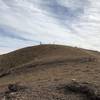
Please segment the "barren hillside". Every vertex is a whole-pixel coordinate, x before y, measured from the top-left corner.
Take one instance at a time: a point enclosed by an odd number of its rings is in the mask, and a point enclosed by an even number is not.
[[[40,46],[35,46],[21,49],[7,54],[1,55],[0,56],[0,100],[100,100],[100,98],[98,99],[99,98],[94,99],[94,97],[88,97],[87,93],[85,88],[85,93],[81,91],[75,92],[77,91],[73,91],[73,89],[65,88],[67,87],[74,82],[78,82],[78,87],[82,88],[83,88],[84,83],[86,84],[84,87],[89,89],[95,91],[95,89],[99,89],[100,79],[100,53],[95,51],[87,50],[79,48],[59,45],[38,45]],[[77,87],[76,85],[70,85],[72,86],[76,89],[78,89],[74,87]],[[92,88],[96,85],[97,88]],[[88,85],[86,85],[89,84],[89,88]]]

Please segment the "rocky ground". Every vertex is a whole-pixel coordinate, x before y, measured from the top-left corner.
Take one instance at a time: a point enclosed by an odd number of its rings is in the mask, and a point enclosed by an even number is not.
[[[100,53],[98,52],[90,51],[77,48],[58,46],[52,45],[45,45],[41,46],[34,47],[28,48],[26,48],[13,52],[9,54],[3,55],[0,56],[0,100],[100,100],[100,59],[99,57]],[[16,62],[15,65],[12,64],[13,61]],[[13,66],[10,66],[10,64],[13,65]],[[24,56],[24,57],[21,56],[25,55]]]

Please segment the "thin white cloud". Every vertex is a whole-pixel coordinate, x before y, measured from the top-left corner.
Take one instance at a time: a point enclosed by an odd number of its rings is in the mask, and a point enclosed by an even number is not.
[[[35,44],[37,44],[33,42],[37,41],[37,43],[41,41],[44,43],[48,43],[55,42],[61,44],[71,45],[90,49],[100,50],[100,44],[99,46],[100,36],[100,10],[100,1],[98,0],[0,0],[0,31],[0,39],[0,43],[1,47],[0,48],[7,49],[8,47],[7,52],[11,46],[14,49],[12,50],[22,47]],[[20,44],[19,46],[19,41],[24,41]],[[6,48],[2,46],[3,45],[5,46],[7,43]],[[27,41],[28,40],[34,40],[32,41]],[[2,52],[4,51],[1,49],[1,53]],[[6,29],[6,33],[4,33],[5,31]],[[25,38],[26,40],[25,42],[24,40]]]

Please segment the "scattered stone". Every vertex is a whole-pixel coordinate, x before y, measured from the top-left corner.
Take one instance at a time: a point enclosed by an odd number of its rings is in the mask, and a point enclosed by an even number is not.
[[[70,82],[72,83],[66,85],[65,88],[66,91],[69,91],[67,90],[74,92],[74,93],[78,93],[86,95],[90,100],[100,100],[100,91],[98,87],[98,86],[88,83],[84,82],[83,83],[74,81]]]
[[[15,84],[9,84],[8,87],[9,91],[14,92],[18,91],[19,87]]]

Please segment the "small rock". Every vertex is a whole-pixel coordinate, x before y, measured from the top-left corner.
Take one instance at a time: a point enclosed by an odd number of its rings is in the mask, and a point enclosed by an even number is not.
[[[15,92],[18,91],[18,86],[15,84],[10,84],[9,83],[8,88],[11,92]]]

